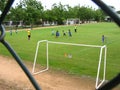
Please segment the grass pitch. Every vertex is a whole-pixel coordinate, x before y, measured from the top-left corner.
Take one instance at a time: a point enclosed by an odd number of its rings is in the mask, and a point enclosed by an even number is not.
[[[37,42],[40,40],[46,40],[58,42],[74,43],[83,44],[99,45],[103,45],[106,44],[108,49],[107,54],[107,65],[106,78],[109,79],[110,79],[118,73],[119,73],[120,69],[120,64],[119,66],[120,60],[120,54],[119,56],[120,50],[120,46],[119,48],[120,42],[120,30],[118,26],[113,23],[97,23],[93,24],[89,24],[79,25],[77,27],[77,33],[74,32],[74,26],[63,26],[44,28],[37,28],[32,30],[31,33],[31,40],[28,40],[27,37],[27,31],[25,30],[21,31],[16,34],[14,31],[12,37],[9,32],[6,33],[6,37],[5,38],[11,45],[20,56],[23,59],[21,60],[26,60],[32,62],[34,61],[34,57],[36,49]],[[49,47],[49,54],[50,68],[61,71],[64,71],[70,74],[79,75],[83,75],[87,76],[96,77],[98,63],[99,57],[99,53],[100,49],[98,48],[92,48],[84,47],[72,46],[62,45],[50,44]],[[45,65],[46,55],[45,56],[46,52],[45,43],[42,43],[38,53],[37,63],[39,64]],[[7,50],[6,50],[2,44],[0,44],[0,54],[3,55],[7,56],[11,56]],[[51,35],[52,31],[52,30],[57,31],[57,29],[60,33],[60,37],[57,38],[53,35]],[[105,35],[105,43],[103,44],[101,39],[102,35]],[[70,29],[72,33],[72,37],[69,37],[68,34],[68,29]],[[67,55],[71,54],[73,58],[69,58],[65,56],[65,54]],[[66,32],[67,36],[63,36],[63,30]]]

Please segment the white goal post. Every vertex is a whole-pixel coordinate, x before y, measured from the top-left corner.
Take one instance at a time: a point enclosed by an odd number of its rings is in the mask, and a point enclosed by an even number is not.
[[[41,73],[48,70],[49,68],[49,64],[48,49],[48,45],[49,43],[58,44],[63,44],[67,45],[80,46],[87,47],[100,48],[100,52],[98,66],[97,74],[95,88],[97,89],[105,82],[106,72],[106,57],[107,49],[106,45],[101,46],[95,45],[90,45],[82,44],[68,43],[60,42],[56,42],[45,40],[40,40],[42,41],[38,41],[37,44],[36,51],[34,59],[33,67],[32,71],[33,75]],[[41,42],[42,43],[43,42],[46,42],[46,68],[37,72],[35,72],[35,68],[38,54],[38,50]],[[102,59],[103,55],[102,56],[103,53],[103,49],[104,51],[104,57],[103,64],[104,62],[103,71],[102,81],[100,82],[99,83],[100,72]]]

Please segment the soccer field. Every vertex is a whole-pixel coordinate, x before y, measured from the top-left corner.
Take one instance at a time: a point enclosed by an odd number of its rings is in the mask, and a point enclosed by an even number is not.
[[[46,40],[58,42],[74,43],[83,44],[96,45],[107,45],[108,50],[107,53],[107,64],[106,79],[110,79],[117,74],[120,70],[120,64],[119,66],[120,60],[120,54],[119,56],[120,50],[120,46],[119,48],[120,42],[120,30],[118,26],[113,23],[97,23],[93,24],[88,24],[78,25],[77,28],[77,33],[74,32],[74,26],[62,26],[46,28],[41,28],[33,29],[31,32],[31,40],[28,40],[27,37],[27,31],[25,30],[21,31],[16,34],[14,31],[12,37],[8,31],[6,34],[6,39],[20,56],[23,60],[25,60],[29,61],[33,63],[36,49],[37,42],[40,40]],[[94,48],[82,47],[74,46],[62,45],[50,44],[49,47],[49,54],[50,68],[54,70],[57,70],[67,72],[67,73],[76,75],[81,76],[87,76],[96,77],[97,72],[97,68],[99,59],[99,53],[100,49],[98,48]],[[45,43],[43,43],[39,49],[37,61],[38,64],[42,64],[44,66],[46,63],[46,52]],[[4,46],[0,44],[0,54],[3,55],[8,56],[12,57],[11,56],[8,51],[4,48]],[[57,29],[60,33],[60,35],[57,39],[55,36],[56,35],[51,35],[52,31],[52,30],[57,31]],[[68,29],[70,29],[72,33],[72,37],[69,37],[68,34]],[[105,35],[105,43],[103,44],[102,41],[102,35]],[[66,32],[67,36],[63,36],[63,30]],[[72,58],[66,57],[66,55],[72,55]]]

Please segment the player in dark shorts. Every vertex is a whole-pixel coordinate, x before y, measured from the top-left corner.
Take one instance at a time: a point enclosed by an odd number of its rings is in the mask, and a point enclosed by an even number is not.
[[[76,33],[77,31],[77,26],[75,24],[75,28],[74,29]]]
[[[28,40],[30,40],[31,34],[30,30],[27,31],[28,35]]]
[[[59,31],[56,31],[56,38],[59,37],[60,33],[59,35]]]

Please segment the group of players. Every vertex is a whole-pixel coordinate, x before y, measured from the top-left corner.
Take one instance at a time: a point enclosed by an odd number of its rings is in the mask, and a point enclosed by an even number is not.
[[[72,37],[72,34],[70,28],[66,33],[63,29],[63,32],[62,30],[63,36],[66,36],[68,32],[68,36],[71,37]],[[60,34],[58,30],[55,32],[53,29],[52,31],[52,35],[55,35],[57,39],[59,37],[60,35]],[[74,31],[77,32],[77,26],[75,25]]]
[[[67,36],[67,34],[68,33],[68,36],[71,37],[72,37],[72,34],[70,29],[69,28],[68,32],[65,32],[64,30],[62,31],[63,35],[63,36]],[[59,31],[57,29],[56,33],[53,29],[52,31],[52,35],[56,35],[55,36],[57,39],[60,35]],[[28,39],[29,41],[31,37],[31,33],[30,30],[27,30]],[[106,42],[105,41],[105,37],[106,36],[102,35],[102,43]],[[77,31],[77,26],[75,25],[74,30],[75,34]],[[17,32],[17,26],[15,31],[17,35],[18,30]],[[10,30],[10,35],[12,35],[12,30]]]

